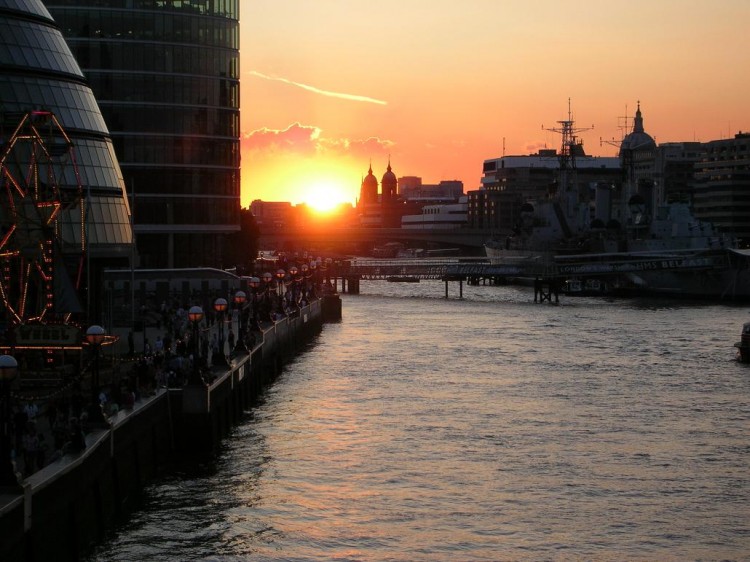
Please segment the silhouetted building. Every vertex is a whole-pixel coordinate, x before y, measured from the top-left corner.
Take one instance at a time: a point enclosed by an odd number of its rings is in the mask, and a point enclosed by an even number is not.
[[[664,203],[679,202],[692,203],[692,187],[695,164],[700,161],[703,148],[702,142],[670,142],[657,145],[653,178]]]
[[[133,208],[137,244],[143,267],[224,266],[222,252],[225,235],[239,230],[240,190],[239,101],[239,0],[184,0],[178,1],[130,0],[48,0],[48,8],[60,25],[99,102],[114,143]]]
[[[398,179],[399,196],[406,200],[419,200],[427,202],[456,202],[464,195],[463,188],[464,190],[463,182],[456,180],[443,180],[436,184],[423,184],[421,177],[411,176],[405,176]]]
[[[265,231],[282,229],[286,227],[291,226],[294,222],[293,208],[290,202],[273,202],[258,200],[253,200],[250,206],[250,210],[255,218],[256,223],[261,230]]]
[[[648,213],[652,213],[663,199],[660,188],[655,179],[657,148],[654,140],[644,129],[642,114],[639,101],[634,119],[632,132],[625,136],[621,143],[619,154],[623,170],[625,174],[625,181],[619,204],[620,215],[613,216],[623,224],[627,221],[630,215],[628,208],[631,203],[637,201],[642,201]]]
[[[398,181],[396,176],[391,167],[389,158],[387,169],[381,180],[381,188],[382,226],[390,228],[399,228],[401,221],[401,215],[404,213],[399,209],[398,186]]]
[[[380,227],[382,224],[382,210],[380,204],[380,198],[378,194],[378,179],[374,176],[371,163],[367,175],[362,179],[360,194],[357,204],[357,213],[360,218],[360,225],[367,227]]]
[[[693,205],[697,217],[712,223],[723,231],[733,235],[746,245],[750,242],[750,133],[740,133],[731,139],[716,140],[704,143],[700,161],[696,163],[693,186]]]

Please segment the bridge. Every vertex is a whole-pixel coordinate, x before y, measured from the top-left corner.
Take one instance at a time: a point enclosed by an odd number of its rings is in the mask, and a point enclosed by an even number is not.
[[[540,256],[521,258],[510,261],[491,260],[487,258],[393,259],[358,258],[337,263],[331,276],[342,280],[342,292],[358,293],[360,280],[414,281],[424,279],[437,279],[446,282],[446,299],[450,280],[459,282],[461,297],[465,280],[472,284],[488,283],[499,284],[521,279],[534,280],[535,302],[538,295],[542,301],[555,299],[565,280],[579,278],[618,281],[613,286],[623,288],[621,281],[635,289],[657,291],[666,287],[646,285],[640,274],[676,273],[682,276],[678,279],[695,280],[696,274],[707,282],[725,284],[720,278],[733,277],[737,271],[750,269],[750,252],[731,250],[713,250],[703,251],[686,250],[657,253],[566,255],[545,259]],[[735,286],[727,285],[724,289],[726,295],[734,295]]]
[[[459,279],[482,278],[535,277],[564,279],[577,276],[600,277],[609,277],[623,274],[662,271],[677,271],[681,272],[715,270],[722,270],[730,267],[729,254],[721,251],[700,253],[675,251],[656,254],[600,254],[565,256],[556,256],[550,259],[534,256],[501,261],[486,258],[400,259],[386,259],[356,258],[340,268],[339,275],[343,277],[357,277],[361,279],[386,279],[390,277],[405,276],[421,279]]]
[[[492,237],[493,233],[488,229],[417,229],[389,228],[370,228],[359,226],[335,226],[322,224],[280,228],[261,228],[259,236],[259,248],[286,251],[307,250],[313,248],[337,248],[343,253],[352,253],[352,247],[368,254],[372,248],[390,242],[401,242],[410,246],[419,245],[426,247],[457,247],[476,254],[483,253],[483,244]]]
[[[338,271],[338,276],[344,278],[355,278],[367,280],[386,280],[396,278],[458,280],[474,278],[523,277],[549,276],[549,265],[532,260],[525,263],[491,263],[487,258],[397,259],[381,259],[359,258],[353,260],[347,265],[342,265]]]

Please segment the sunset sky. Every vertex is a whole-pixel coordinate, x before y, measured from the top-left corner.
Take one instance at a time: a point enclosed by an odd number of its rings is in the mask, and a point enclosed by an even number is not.
[[[576,126],[595,128],[580,134],[588,154],[614,156],[618,149],[607,142],[623,137],[626,114],[629,127],[639,99],[646,129],[658,142],[720,139],[750,129],[750,50],[747,45],[750,0],[651,0],[647,1],[453,0],[242,0],[241,5],[241,55],[242,207],[256,199],[318,204],[328,201],[355,202],[370,162],[379,181],[390,161],[396,176],[421,176],[425,184],[454,179],[463,180],[465,191],[478,189],[483,160],[508,154],[527,154],[541,147],[559,148],[560,136],[544,130],[567,118],[569,97]]]

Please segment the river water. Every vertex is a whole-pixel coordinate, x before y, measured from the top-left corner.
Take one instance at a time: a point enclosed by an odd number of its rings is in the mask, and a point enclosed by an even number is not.
[[[734,361],[733,345],[750,311],[748,307],[680,301],[561,298],[560,305],[534,304],[532,289],[519,287],[465,287],[461,301],[455,282],[446,301],[441,281],[415,283],[362,282],[360,296],[343,295],[343,322],[326,325],[314,343],[291,363],[211,462],[181,468],[146,489],[144,504],[98,548],[90,560],[148,560],[447,561],[571,559],[622,560],[750,559],[750,369]]]

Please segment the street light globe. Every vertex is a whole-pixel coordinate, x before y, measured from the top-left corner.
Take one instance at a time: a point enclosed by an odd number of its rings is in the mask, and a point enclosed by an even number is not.
[[[102,326],[96,325],[92,325],[87,329],[86,334],[86,341],[91,345],[100,345],[104,340],[106,336],[106,332]]]
[[[283,280],[286,274],[285,270],[283,269],[278,269],[276,273],[276,278],[279,280]]]
[[[199,306],[195,305],[190,308],[188,312],[188,319],[193,323],[197,323],[201,322],[204,316],[204,310]]]
[[[265,272],[263,275],[263,281],[268,284],[269,283],[272,281],[273,277],[273,275],[269,272]]]
[[[227,310],[228,304],[226,300],[226,299],[220,297],[215,300],[214,304],[214,308],[216,312],[222,312],[222,313]]]
[[[255,289],[259,287],[261,280],[257,277],[251,277],[249,281],[249,284],[251,288]],[[269,276],[270,278],[270,274],[268,274]]]
[[[17,360],[13,356],[7,355],[0,355],[0,380],[9,382],[15,379],[17,373],[18,365]]]
[[[238,290],[235,294],[234,296],[234,300],[235,304],[240,305],[244,304],[246,302],[247,298],[246,294],[243,290]]]
[[[290,276],[295,277],[296,277],[298,273],[298,269],[296,266],[292,266],[289,271]]]

